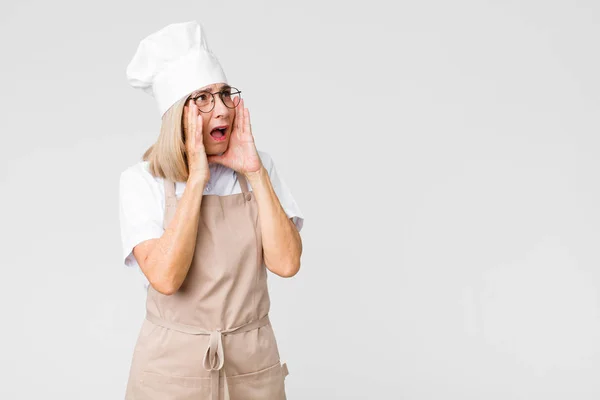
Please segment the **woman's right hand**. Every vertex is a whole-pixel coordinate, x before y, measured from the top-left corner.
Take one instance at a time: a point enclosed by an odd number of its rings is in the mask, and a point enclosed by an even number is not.
[[[209,182],[210,174],[207,157],[203,141],[203,121],[202,117],[193,101],[190,99],[184,107],[184,132],[186,140],[185,145],[189,172],[188,181],[193,180],[201,183],[203,187]]]

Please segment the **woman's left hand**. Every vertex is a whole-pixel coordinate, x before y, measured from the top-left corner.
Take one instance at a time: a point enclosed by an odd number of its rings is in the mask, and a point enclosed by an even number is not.
[[[262,167],[262,163],[257,151],[251,129],[249,113],[248,109],[244,107],[244,99],[243,98],[235,109],[235,119],[233,128],[231,132],[227,150],[221,155],[214,155],[208,156],[208,163],[212,162],[221,164],[245,175],[256,172]]]

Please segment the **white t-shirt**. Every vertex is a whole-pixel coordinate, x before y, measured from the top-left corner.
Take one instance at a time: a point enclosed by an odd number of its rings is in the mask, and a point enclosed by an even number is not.
[[[164,231],[163,224],[165,205],[164,179],[150,175],[148,161],[141,161],[125,169],[120,175],[119,212],[124,265],[130,267],[137,267],[142,272],[133,254],[133,248],[138,244],[149,239],[161,237]],[[302,229],[304,217],[284,180],[278,173],[272,158],[267,152],[257,150],[263,165],[268,172],[273,188],[288,218],[292,218],[298,230]],[[241,188],[235,176],[235,171],[220,164],[209,163],[210,179],[203,194],[214,194],[220,196],[241,193]],[[176,182],[175,187],[176,196],[179,200],[183,194],[186,182]],[[142,274],[144,285],[147,289],[149,283],[146,277]],[[249,182],[249,190],[253,190]]]

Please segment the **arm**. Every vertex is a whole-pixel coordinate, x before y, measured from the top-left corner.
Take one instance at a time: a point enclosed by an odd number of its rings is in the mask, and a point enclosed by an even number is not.
[[[176,292],[183,282],[189,270],[195,249],[199,220],[201,203],[205,184],[201,181],[188,180],[184,193],[178,203],[174,216],[165,231],[160,238],[148,240],[134,247],[133,253],[148,281],[156,290],[165,295],[170,295]]]
[[[267,170],[262,165],[258,171],[245,174],[252,187],[253,192],[257,201],[259,210],[259,220],[261,227],[264,259],[266,267],[272,272],[283,277],[292,277],[297,273],[300,267],[300,258],[302,251],[302,243],[300,235],[294,223],[287,216],[272,186]]]

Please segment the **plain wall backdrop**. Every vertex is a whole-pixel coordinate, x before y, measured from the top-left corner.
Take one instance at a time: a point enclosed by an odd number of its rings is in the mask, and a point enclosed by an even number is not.
[[[167,24],[195,19],[204,25],[208,41],[233,85],[241,89],[250,112],[257,148],[269,152],[304,213],[302,270],[289,280],[270,275],[272,318],[282,357],[291,370],[286,382],[289,399],[521,400],[596,399],[600,398],[599,230],[600,60],[600,3],[593,1],[300,1],[136,1],[26,1],[3,3],[0,10],[0,117],[1,243],[0,399],[123,399],[133,348],[144,314],[145,297],[140,272],[123,266],[118,213],[119,173],[136,162],[158,136],[159,118],[153,98],[127,85],[125,70],[141,39]]]

